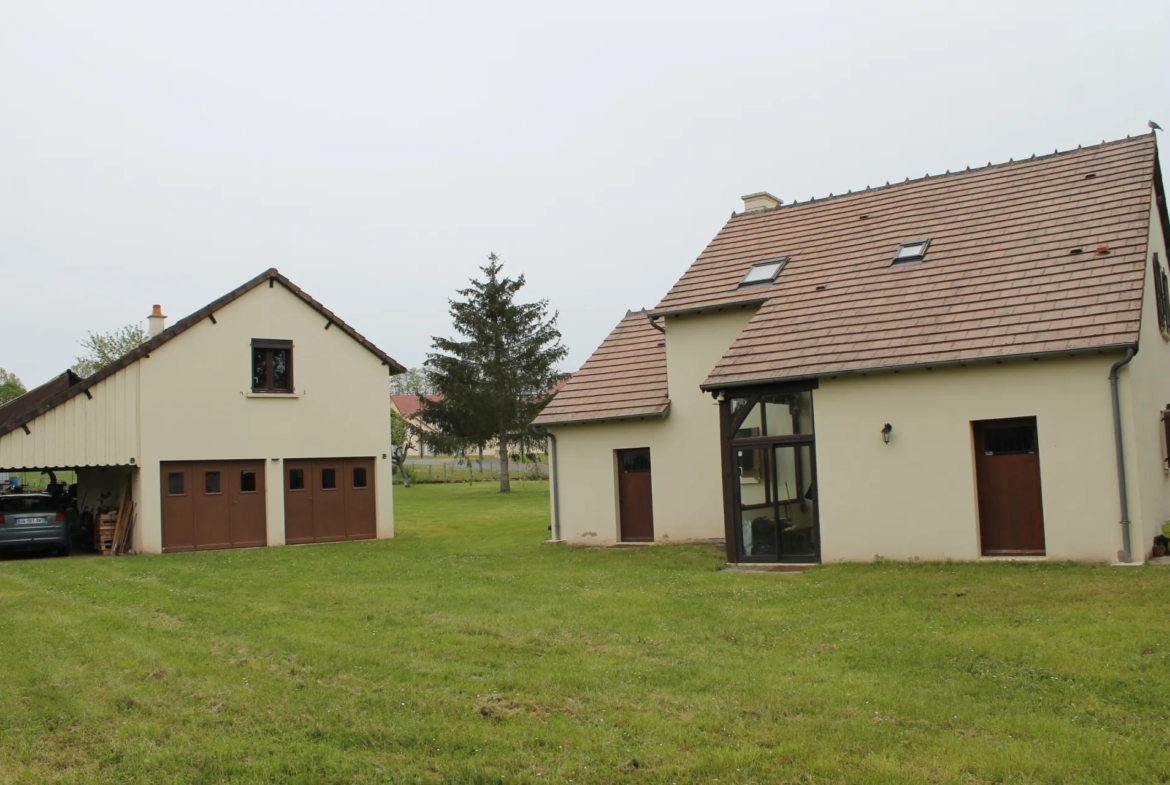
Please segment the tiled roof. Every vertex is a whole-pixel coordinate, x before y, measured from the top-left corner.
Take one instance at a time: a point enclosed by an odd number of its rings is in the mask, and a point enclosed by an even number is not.
[[[634,311],[627,314],[589,359],[568,381],[533,422],[538,425],[544,425],[665,416],[671,403],[667,395],[666,358],[664,336],[650,324],[645,311]]]
[[[765,302],[707,379],[705,387],[931,363],[1092,349],[1135,344],[1138,336],[1151,192],[1155,182],[1156,148],[1152,134],[1077,150],[734,216],[657,307],[655,313],[681,311],[750,300]],[[782,256],[790,259],[774,284],[740,288],[739,283],[753,262]],[[890,266],[901,242],[931,239],[924,263]]]
[[[418,395],[392,395],[391,397],[395,408],[403,418],[411,418],[415,416],[422,407]],[[423,398],[433,401],[441,400],[443,396],[437,395],[424,395]]]
[[[0,406],[0,428],[6,432],[14,429],[22,423],[27,422],[42,404],[56,396],[63,395],[73,386],[80,383],[82,379],[73,370],[68,370],[49,381]]]

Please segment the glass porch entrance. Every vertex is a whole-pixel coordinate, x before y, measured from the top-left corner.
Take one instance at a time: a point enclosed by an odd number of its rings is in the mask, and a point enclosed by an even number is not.
[[[812,389],[731,396],[724,402],[725,498],[728,515],[728,558],[737,562],[792,562],[803,563],[819,561],[820,551],[812,403]]]

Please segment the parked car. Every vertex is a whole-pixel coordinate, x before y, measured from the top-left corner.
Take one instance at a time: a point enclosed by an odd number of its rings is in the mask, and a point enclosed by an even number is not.
[[[71,549],[70,524],[65,513],[50,494],[11,494],[0,496],[0,549],[51,549],[61,555],[68,555]]]

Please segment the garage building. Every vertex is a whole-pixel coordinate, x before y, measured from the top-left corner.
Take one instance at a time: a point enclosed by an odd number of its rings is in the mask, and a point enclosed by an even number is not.
[[[386,404],[388,376],[404,371],[402,366],[278,272],[272,268],[168,328],[158,305],[149,319],[151,338],[142,346],[85,379],[69,371],[0,408],[0,471],[76,470],[78,504],[85,507],[116,506],[129,486],[137,513],[131,544],[138,552],[157,553],[393,537],[390,412]]]

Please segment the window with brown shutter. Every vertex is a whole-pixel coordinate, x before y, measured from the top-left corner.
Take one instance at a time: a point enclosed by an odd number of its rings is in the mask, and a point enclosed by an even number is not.
[[[252,392],[257,393],[293,393],[293,344],[290,340],[253,339],[251,344],[252,352]]]
[[[1160,412],[1163,436],[1163,468],[1170,471],[1170,404],[1167,404],[1166,410]]]
[[[1159,327],[1164,337],[1170,339],[1170,280],[1160,262],[1158,254],[1153,255],[1153,272],[1155,288],[1155,295]]]

